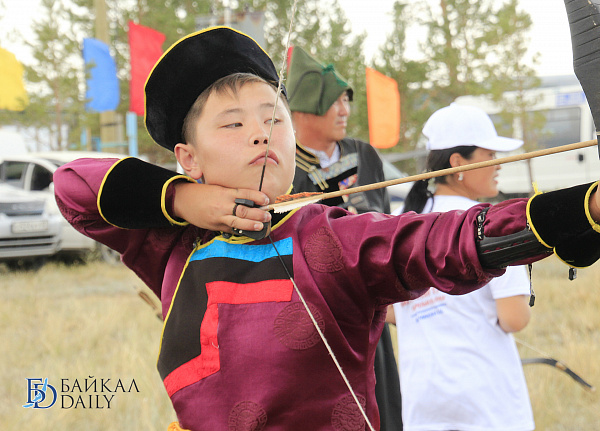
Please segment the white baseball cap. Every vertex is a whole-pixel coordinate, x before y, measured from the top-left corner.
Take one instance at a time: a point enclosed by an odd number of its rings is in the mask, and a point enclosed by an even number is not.
[[[433,113],[423,127],[423,133],[428,139],[426,146],[427,150],[441,150],[461,146],[475,146],[494,151],[505,152],[515,150],[524,144],[522,140],[498,136],[492,120],[481,108],[453,103],[451,105],[440,109]]]

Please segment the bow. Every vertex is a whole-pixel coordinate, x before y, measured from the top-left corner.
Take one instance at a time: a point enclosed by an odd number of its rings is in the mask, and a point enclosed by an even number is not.
[[[553,367],[565,373],[587,390],[593,392],[595,391],[595,387],[590,384],[577,374],[561,361],[553,358],[529,344],[515,337],[514,336],[515,341],[523,346],[533,350],[544,357],[524,358],[521,359],[522,365],[535,364],[545,364]]]
[[[560,371],[564,372],[568,375],[574,380],[581,385],[587,390],[593,392],[595,391],[595,387],[588,383],[583,378],[578,375],[562,362],[556,359],[549,357],[538,357],[534,358],[522,358],[520,362],[524,365],[531,364],[544,364],[552,366]]]

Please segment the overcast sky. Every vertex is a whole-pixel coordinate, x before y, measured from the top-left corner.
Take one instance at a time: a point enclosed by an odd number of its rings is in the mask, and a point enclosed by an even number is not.
[[[572,74],[572,55],[569,30],[563,0],[520,0],[521,7],[529,13],[533,21],[533,27],[531,37],[530,53],[539,52],[541,61],[537,68],[538,74],[542,76]],[[370,59],[391,31],[391,11],[394,0],[337,0],[344,9],[352,25],[352,30],[357,33],[366,31],[368,35],[365,46],[367,59]],[[5,18],[0,22],[3,30],[18,29],[26,33],[39,10],[39,0],[3,0],[7,9]],[[26,51],[22,50],[22,43],[17,40],[0,40],[0,46],[11,51],[22,61],[27,61]],[[418,45],[416,39],[423,36],[415,31],[414,36],[408,45],[407,54],[414,58],[418,57]],[[440,0],[420,0],[436,3]],[[419,0],[411,0],[416,4]]]

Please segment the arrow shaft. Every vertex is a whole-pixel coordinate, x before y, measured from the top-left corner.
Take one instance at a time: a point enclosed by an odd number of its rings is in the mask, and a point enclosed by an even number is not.
[[[319,200],[323,200],[381,188],[390,186],[429,179],[477,169],[509,163],[569,151],[580,149],[597,145],[597,140],[589,140],[576,143],[520,154],[505,157],[456,167],[414,175],[402,178],[384,181],[337,191],[325,193],[319,196]],[[281,206],[288,205],[292,202],[298,206],[315,201],[315,197],[302,198],[288,202],[272,204],[261,208],[267,210],[273,210]]]

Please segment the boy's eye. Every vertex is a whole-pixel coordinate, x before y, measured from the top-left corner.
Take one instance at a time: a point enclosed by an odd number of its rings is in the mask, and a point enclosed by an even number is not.
[[[236,122],[238,123],[234,123],[228,124],[222,127],[227,128],[232,128],[241,127],[242,125],[242,123]]]
[[[281,120],[277,118],[275,118],[274,121],[275,124],[281,123]],[[269,124],[270,124],[272,119],[273,118],[270,118],[264,123]]]

